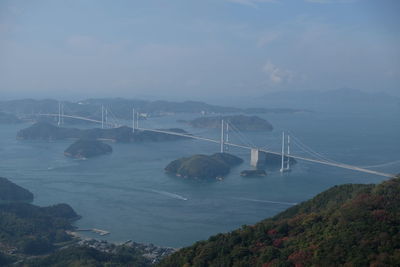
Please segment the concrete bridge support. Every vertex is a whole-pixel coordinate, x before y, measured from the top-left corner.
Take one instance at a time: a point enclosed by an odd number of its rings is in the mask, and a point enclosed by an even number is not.
[[[250,165],[254,167],[256,167],[265,164],[267,157],[267,153],[259,150],[259,149],[252,148],[251,150],[251,154]]]

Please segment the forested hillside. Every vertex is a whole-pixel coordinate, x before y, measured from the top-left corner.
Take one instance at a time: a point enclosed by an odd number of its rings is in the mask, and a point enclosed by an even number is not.
[[[265,220],[253,226],[243,226],[242,228],[226,234],[219,234],[211,237],[206,241],[199,242],[181,250],[164,260],[159,266],[298,266],[400,266],[400,176],[377,185],[355,185],[351,184],[336,186],[318,195],[312,199],[289,209],[270,219]]]

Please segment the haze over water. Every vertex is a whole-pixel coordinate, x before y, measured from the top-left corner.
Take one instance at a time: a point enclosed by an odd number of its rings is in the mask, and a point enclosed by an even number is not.
[[[122,144],[112,142],[113,154],[87,160],[75,160],[64,157],[63,152],[72,141],[20,141],[15,139],[16,132],[29,124],[0,125],[0,174],[35,193],[35,205],[50,205],[62,202],[70,204],[83,218],[75,223],[80,228],[98,228],[108,230],[111,234],[102,238],[119,242],[129,240],[166,246],[178,247],[188,245],[217,233],[232,230],[244,224],[251,224],[274,215],[296,203],[301,202],[336,184],[351,183],[378,183],[386,178],[353,171],[298,161],[291,173],[282,175],[277,171],[268,173],[266,178],[244,178],[239,176],[240,170],[249,169],[249,151],[234,148],[228,151],[244,159],[245,163],[236,168],[222,181],[192,181],[164,174],[164,167],[171,161],[179,157],[202,153],[209,154],[219,152],[219,145],[202,141],[188,140],[154,143],[150,142]],[[278,115],[274,114],[258,115],[272,122],[275,129],[271,132],[248,132],[244,134],[257,146],[262,147],[266,145],[273,150],[280,151],[281,130],[289,131],[316,151],[334,160],[359,166],[372,165],[399,160],[400,150],[400,124],[398,118],[399,110],[362,114],[324,112]],[[182,114],[173,116],[153,118],[141,122],[142,126],[154,128],[179,127],[197,135],[218,138],[218,130],[194,129],[176,122],[179,119],[189,119],[199,115]],[[399,163],[375,170],[398,174],[400,170]],[[293,154],[303,154],[298,148],[293,147]],[[232,134],[232,141],[240,143],[240,139]]]

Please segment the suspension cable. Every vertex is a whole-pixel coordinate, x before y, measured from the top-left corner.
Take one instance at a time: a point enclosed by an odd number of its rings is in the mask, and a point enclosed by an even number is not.
[[[342,162],[339,162],[331,159],[317,152],[310,147],[305,144],[294,135],[292,134],[294,133],[290,133],[292,136],[295,142],[298,146],[302,146],[304,150],[305,149],[311,154],[312,154],[318,158],[322,159],[325,161],[334,163],[343,164]]]
[[[228,121],[227,123],[229,124],[231,128],[233,128],[234,131],[238,136],[241,140],[245,144],[252,147],[256,147],[254,143],[248,138],[242,134],[240,130],[238,128]]]

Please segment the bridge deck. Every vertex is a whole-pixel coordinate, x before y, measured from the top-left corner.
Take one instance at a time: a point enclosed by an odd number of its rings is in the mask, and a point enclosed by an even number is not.
[[[288,155],[289,154],[284,154],[284,156],[296,159],[325,165],[347,169],[376,175],[386,177],[394,177],[394,174],[390,174],[376,171],[363,168],[347,164],[331,162],[313,159],[301,156],[297,156],[292,154]],[[144,128],[138,127],[137,130],[155,132],[184,137],[199,140],[216,143],[220,144],[222,142],[219,140],[186,134],[168,131],[164,130]],[[102,121],[97,120],[83,117],[79,116],[67,115],[63,114],[62,117],[84,120],[97,123],[102,124]],[[241,148],[250,150],[256,148],[252,147],[228,142],[223,143],[229,146]],[[282,156],[282,153],[263,149],[260,149],[260,151],[281,156]],[[44,116],[61,116],[58,114],[38,114]]]

